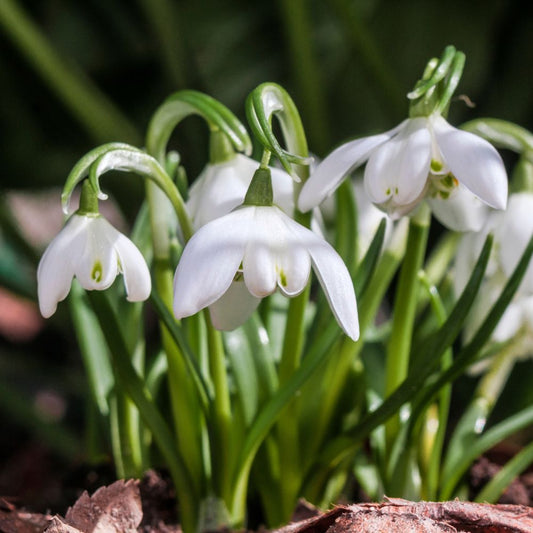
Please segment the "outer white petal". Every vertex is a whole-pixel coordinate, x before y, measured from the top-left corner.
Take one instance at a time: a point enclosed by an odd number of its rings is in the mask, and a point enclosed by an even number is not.
[[[236,155],[232,160],[222,163],[208,164],[197,179],[190,191],[187,207],[193,221],[194,228],[198,229],[205,224],[230,212],[242,203],[254,172],[258,164],[246,156]]]
[[[299,210],[305,212],[320,204],[325,198],[333,193],[347,174],[366,161],[372,151],[378,146],[389,140],[402,127],[403,123],[397,127],[385,133],[355,140],[342,145],[337,148],[318,164],[316,168],[304,185],[298,199]]]
[[[254,173],[258,166],[258,162],[241,154],[237,154],[234,158],[226,162],[214,164],[208,164],[194,183],[190,191],[187,207],[193,221],[194,228],[198,229],[208,222],[227,214],[242,204]],[[293,179],[283,170],[272,168],[272,181],[274,197],[274,203],[291,215],[294,211],[293,188]]]
[[[89,218],[83,235],[84,241],[82,253],[73,259],[74,267],[74,272],[81,286],[87,290],[104,290],[110,287],[114,281],[118,273],[118,256],[114,246],[117,239],[120,234],[108,221],[99,216]]]
[[[151,290],[151,279],[149,270],[142,254],[130,239],[120,233],[115,243],[115,248],[120,262],[119,270],[123,273],[128,302],[145,301],[149,297]]]
[[[455,177],[473,193],[489,205],[497,209],[505,209],[507,198],[508,181],[503,161],[494,147],[489,143],[477,135],[454,128],[442,116],[432,116],[431,120],[438,145],[446,163]]]
[[[276,168],[272,168],[271,170],[273,193],[273,203],[288,215],[292,216],[294,212],[294,180],[288,173],[283,170]],[[257,168],[257,163],[255,163],[255,168]]]
[[[382,204],[390,203],[391,207],[397,205],[414,207],[413,202],[417,201],[424,190],[426,185],[431,158],[431,137],[426,118],[416,118],[407,120],[399,133],[385,144],[374,151],[368,161],[364,176],[366,190],[373,203]]]
[[[209,310],[212,322],[215,328],[219,330],[228,331],[232,330],[243,324],[251,315],[259,305],[261,299],[254,297],[248,290],[243,281],[234,281],[223,295],[219,299],[209,306]]]
[[[326,296],[333,313],[342,329],[352,340],[357,340],[359,336],[359,328],[357,306],[353,285],[348,271],[343,261],[336,251],[325,241],[306,228],[290,220],[290,229],[306,247],[311,257],[313,267]]]
[[[500,243],[501,256],[500,258],[504,272],[507,276],[511,275],[533,234],[533,193],[524,192],[522,193],[512,194],[509,199],[509,204],[505,213],[502,214],[501,225],[498,229],[498,235]],[[533,293],[533,260],[531,260],[529,266],[523,279],[519,290],[522,292]]]
[[[468,231],[478,231],[483,227],[487,220],[489,213],[489,208],[478,198],[461,184],[454,188],[447,199],[439,197],[425,197],[432,210],[436,218],[445,226],[453,231],[463,232]]]
[[[73,215],[62,230],[51,242],[41,258],[37,272],[39,309],[44,318],[48,318],[56,311],[58,302],[62,301],[69,293],[74,273],[74,269],[71,259],[73,254],[80,253],[80,233],[82,238],[88,221],[87,217]]]
[[[182,318],[194,314],[203,308],[210,305],[217,300],[227,291],[242,260],[253,215],[253,208],[244,207],[225,216],[211,221],[194,234],[187,244],[177,267],[174,280],[174,313],[177,318]]]

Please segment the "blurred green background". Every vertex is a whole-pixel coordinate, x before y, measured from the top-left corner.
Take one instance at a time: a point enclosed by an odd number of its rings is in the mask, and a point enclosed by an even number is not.
[[[490,116],[508,120],[533,130],[533,38],[533,7],[527,0],[445,0],[293,0],[265,2],[238,0],[85,0],[0,0],[0,177],[0,412],[5,428],[0,444],[5,465],[0,472],[0,486],[15,491],[11,470],[24,462],[28,448],[33,455],[36,447],[53,448],[59,457],[79,457],[82,432],[84,380],[65,306],[46,324],[37,315],[35,304],[35,270],[39,252],[53,233],[39,227],[52,217],[51,228],[60,223],[59,196],[40,196],[52,187],[59,188],[77,160],[97,144],[109,141],[125,141],[143,146],[143,133],[154,110],[171,93],[185,87],[203,91],[222,101],[244,121],[244,99],[253,88],[265,81],[277,81],[289,91],[300,110],[311,150],[321,157],[345,139],[391,128],[407,115],[406,95],[421,74],[429,57],[439,56],[446,45],[453,44],[467,55],[466,67],[456,95],[466,94],[476,107],[468,107],[462,99],[451,104],[450,121],[456,125],[476,117]],[[207,161],[206,128],[194,117],[178,129],[171,142],[180,151],[191,181]],[[109,178],[103,186],[112,191],[128,222],[142,202],[140,181]],[[47,63],[47,45],[68,76]],[[45,233],[31,239],[31,222]],[[25,300],[13,300],[13,294],[23,295]],[[101,121],[93,109],[103,113]]]

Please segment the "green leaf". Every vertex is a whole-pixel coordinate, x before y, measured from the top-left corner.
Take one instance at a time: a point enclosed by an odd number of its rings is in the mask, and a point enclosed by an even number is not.
[[[422,347],[423,353],[422,359],[426,364],[420,364],[413,368],[403,383],[375,410],[369,413],[350,433],[350,437],[341,437],[331,442],[324,452],[321,462],[329,464],[333,467],[346,456],[356,451],[360,443],[368,434],[394,414],[398,412],[402,405],[409,401],[419,393],[422,385],[438,366],[441,358],[445,351],[453,342],[461,330],[465,318],[473,302],[478,291],[488,262],[493,237],[488,236],[468,283],[445,323]]]
[[[143,421],[147,425],[160,449],[170,470],[178,492],[182,517],[182,522],[189,531],[194,531],[198,513],[197,505],[199,501],[198,486],[200,480],[191,479],[184,461],[177,452],[173,436],[169,427],[154,402],[149,390],[136,371],[131,362],[131,357],[124,339],[121,334],[119,323],[106,293],[91,290],[88,295],[105,337],[109,348],[115,373],[125,390],[137,407]]]
[[[179,348],[185,359],[186,364],[197,387],[202,407],[207,413],[210,405],[214,400],[212,390],[205,380],[197,360],[189,346],[184,334],[172,315],[157,293],[152,291],[150,298],[155,310]]]
[[[475,502],[480,502],[496,503],[500,496],[513,480],[533,463],[533,443],[530,443],[511,459],[489,482],[475,498]]]
[[[69,298],[70,310],[89,385],[89,390],[101,416],[105,418],[109,415],[109,395],[115,384],[106,342],[98,321],[86,298],[86,294],[78,282],[73,282]]]

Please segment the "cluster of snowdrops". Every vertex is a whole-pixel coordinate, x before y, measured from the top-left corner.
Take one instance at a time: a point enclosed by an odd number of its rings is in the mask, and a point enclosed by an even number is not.
[[[96,413],[102,418],[119,476],[138,476],[149,467],[165,465],[173,476],[183,529],[188,532],[222,526],[241,527],[246,523],[249,503],[260,502],[262,520],[272,526],[287,522],[300,496],[324,507],[336,501],[354,478],[372,499],[387,495],[441,500],[464,494],[464,476],[472,462],[492,445],[532,423],[533,409],[527,409],[488,429],[484,426],[517,358],[526,355],[533,332],[533,264],[529,265],[533,227],[533,143],[531,134],[516,125],[494,119],[476,119],[456,129],[445,120],[464,65],[464,55],[450,45],[439,59],[431,59],[409,97],[409,117],[390,131],[342,143],[321,161],[311,157],[296,106],[284,89],[273,83],[260,84],[246,99],[246,113],[259,158],[251,158],[253,144],[245,127],[223,104],[200,92],[183,90],[169,97],[152,116],[144,149],[116,142],[93,149],[76,164],[65,184],[62,201],[67,215],[72,191],[81,184],[80,205],[44,253],[38,269],[38,296],[42,316],[51,317],[67,294]],[[108,171],[126,172],[146,179],[146,198],[128,239],[99,214],[99,201],[106,199],[99,180]],[[190,115],[200,115],[210,130],[209,161],[199,177],[188,180],[179,155],[166,147],[177,124]],[[450,436],[449,419],[452,384],[468,367],[483,371],[470,403]],[[533,460],[531,445],[481,495],[495,500],[511,478]],[[159,345],[145,344],[142,309],[146,300],[162,325]],[[509,196],[507,171],[495,146],[519,153]],[[428,233],[432,214],[446,229],[428,253]],[[283,140],[277,140],[271,121],[276,118]],[[383,312],[383,301],[392,300],[391,311]],[[125,287],[113,282],[121,272]],[[315,290],[311,269],[321,289]]]

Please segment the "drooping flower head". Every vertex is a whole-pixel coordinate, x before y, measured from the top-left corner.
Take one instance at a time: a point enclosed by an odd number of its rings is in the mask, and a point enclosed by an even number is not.
[[[128,238],[113,227],[108,221],[98,214],[79,211],[72,215],[58,235],[54,238],[45,251],[40,261],[37,273],[39,306],[42,315],[47,318],[55,313],[57,306],[69,293],[73,278],[77,278],[82,287],[88,290],[104,290],[110,287],[119,273],[123,274],[128,301],[143,301],[149,297],[151,289],[150,272],[140,251]]]
[[[441,222],[454,230],[479,229],[484,220],[483,203],[497,209],[505,209],[507,194],[507,176],[501,157],[487,141],[471,133],[453,128],[439,113],[425,117],[418,117],[406,120],[397,127],[385,133],[349,142],[336,149],[321,162],[304,186],[298,200],[299,208],[305,212],[320,203],[337,188],[345,177],[361,164],[367,163],[364,176],[366,191],[372,202],[395,218],[406,214],[417,206],[420,201],[426,199]]]
[[[443,115],[460,77],[465,55],[448,46],[439,64],[430,62],[423,79],[418,82],[413,92],[408,95],[412,100],[410,118],[385,133],[362,138],[341,145],[321,162],[303,188],[298,200],[298,206],[303,211],[307,211],[320,203],[337,188],[345,177],[358,167],[366,163],[364,176],[365,188],[371,201],[394,218],[407,214],[423,200],[427,200],[437,218],[450,229],[458,231],[479,230],[487,215],[487,206],[497,209],[504,209],[507,201],[507,175],[501,158],[493,146],[483,139],[471,133],[457,129],[450,125]],[[455,68],[446,76],[440,66],[451,66]],[[447,63],[446,54],[455,58]],[[442,94],[442,100],[437,99]]]
[[[174,282],[174,313],[177,318],[189,316],[221,299],[231,288],[231,292],[241,292],[244,286],[234,287],[236,277],[242,279],[248,293],[257,299],[270,295],[278,288],[286,296],[292,297],[301,293],[307,284],[312,266],[324,290],[333,312],[342,329],[353,339],[357,339],[359,333],[356,302],[351,278],[341,258],[327,242],[313,232],[294,221],[275,205],[254,205],[245,201],[244,205],[227,214],[208,223],[198,230],[187,243],[176,271]],[[253,309],[252,305],[247,309],[232,309],[228,311],[232,328],[245,321]],[[229,329],[224,313],[212,313],[214,324],[218,329]],[[260,168],[253,179],[263,172],[265,181],[270,182],[270,170]],[[266,184],[266,195],[271,194],[271,185]]]

